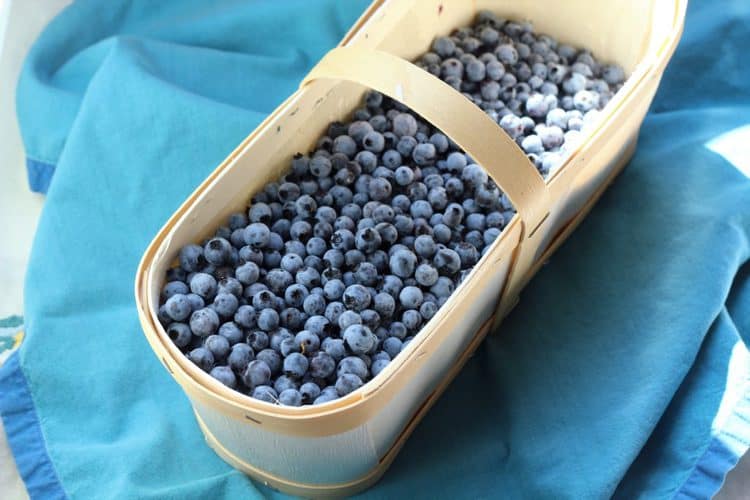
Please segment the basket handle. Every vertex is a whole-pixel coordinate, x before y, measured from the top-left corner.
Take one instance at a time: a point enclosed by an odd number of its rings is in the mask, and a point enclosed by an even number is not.
[[[319,79],[345,80],[357,83],[377,91],[406,105],[443,132],[485,169],[509,198],[518,212],[524,224],[524,232],[527,236],[544,221],[550,203],[546,184],[533,165],[518,146],[491,118],[459,92],[430,73],[399,57],[383,51],[349,46],[335,48],[328,52],[303,80],[301,87]]]

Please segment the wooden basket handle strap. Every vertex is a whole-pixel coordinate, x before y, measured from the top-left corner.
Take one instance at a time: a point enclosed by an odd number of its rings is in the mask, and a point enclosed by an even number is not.
[[[302,82],[303,86],[317,79],[343,80],[357,83],[377,91],[406,105],[444,133],[486,170],[512,202],[524,223],[524,233],[528,234],[544,220],[549,204],[549,197],[546,184],[533,165],[518,146],[490,117],[458,91],[426,71],[401,58],[382,51],[349,46],[334,48],[315,66]]]

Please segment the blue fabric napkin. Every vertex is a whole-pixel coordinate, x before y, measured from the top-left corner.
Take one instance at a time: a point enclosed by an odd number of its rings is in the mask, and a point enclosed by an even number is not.
[[[704,498],[711,495],[750,443],[750,357],[742,340],[750,340],[750,180],[707,143],[739,132],[750,116],[750,67],[743,62],[750,43],[750,7],[743,0],[730,0],[717,10],[714,2],[694,0],[690,5],[685,35],[642,130],[635,158],[572,237],[532,281],[498,334],[488,339],[414,433],[384,478],[362,497],[465,498]],[[201,180],[291,91],[316,60],[338,41],[366,4],[328,0],[167,2],[77,1],[48,26],[30,53],[18,89],[18,111],[29,158],[55,169],[31,256],[26,287],[26,341],[0,370],[0,410],[20,471],[33,497],[203,498],[280,496],[228,467],[205,444],[185,396],[154,357],[141,332],[133,302],[132,283],[139,258],[158,228]]]

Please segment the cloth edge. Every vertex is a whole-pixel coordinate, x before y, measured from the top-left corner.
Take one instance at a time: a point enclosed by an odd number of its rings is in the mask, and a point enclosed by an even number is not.
[[[41,193],[43,194],[47,192],[53,176],[56,166],[52,164],[32,159],[27,157],[26,160],[27,172],[27,176],[29,187],[33,192]]]
[[[718,433],[713,436],[706,450],[697,460],[689,476],[676,492],[673,498],[678,499],[698,499],[711,498],[717,494],[723,485],[727,475],[738,463],[750,448],[750,370],[745,374],[743,395],[736,403],[726,421]]]
[[[20,475],[31,498],[66,499],[67,497],[49,455],[39,420],[26,379],[20,365],[18,352],[16,350],[0,368],[0,416],[3,421],[8,442]]]

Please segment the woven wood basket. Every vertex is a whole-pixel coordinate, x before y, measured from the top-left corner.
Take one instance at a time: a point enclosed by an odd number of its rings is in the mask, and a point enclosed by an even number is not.
[[[146,251],[136,276],[135,293],[142,326],[153,351],[189,397],[207,441],[225,461],[256,479],[288,493],[309,497],[350,495],[371,485],[384,473],[416,425],[434,403],[492,327],[496,327],[517,302],[520,291],[547,258],[574,229],[634,153],[638,131],[683,28],[687,0],[567,0],[375,0],[338,46],[322,59],[292,94],[199,186],[167,222]],[[255,400],[227,388],[191,363],[171,342],[157,318],[158,301],[165,274],[183,245],[205,238],[233,212],[243,210],[249,196],[285,172],[294,153],[311,149],[331,121],[346,118],[370,87],[404,103],[451,138],[488,171],[518,211],[470,275],[402,353],[375,378],[346,397],[318,406],[282,407]],[[480,9],[489,9],[507,18],[532,21],[537,32],[550,34],[563,42],[592,50],[600,60],[620,63],[630,77],[606,107],[599,122],[566,162],[546,181],[498,125],[454,89],[408,62],[428,50],[433,39],[469,24]]]

